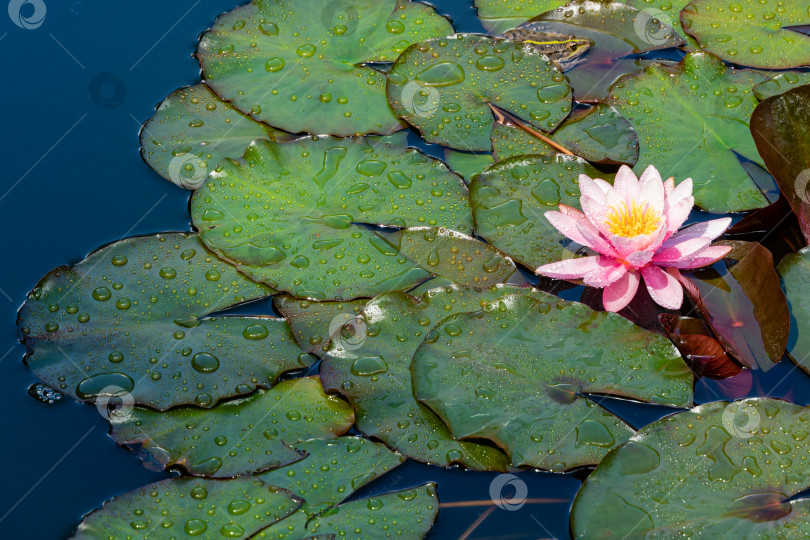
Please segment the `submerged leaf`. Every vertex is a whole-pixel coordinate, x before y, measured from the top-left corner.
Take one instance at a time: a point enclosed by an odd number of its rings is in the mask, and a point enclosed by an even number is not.
[[[810,534],[810,501],[806,499],[787,500],[807,488],[810,477],[804,459],[810,449],[807,427],[808,408],[773,399],[763,399],[707,403],[688,411],[666,417],[643,428],[631,440],[608,455],[584,483],[574,503],[571,518],[572,531],[576,539],[676,538],[681,537],[708,539],[732,538],[743,540],[770,538],[801,538]]]
[[[726,353],[723,347],[717,340],[701,319],[680,316],[675,314],[663,313],[659,315],[659,319],[667,335],[676,346],[687,363],[696,374],[701,377],[705,376],[714,379],[724,379],[739,374],[742,370]]]
[[[810,247],[802,249],[799,253],[786,255],[777,268],[783,282],[792,318],[791,337],[788,348],[791,357],[801,368],[810,373],[810,311]]]
[[[338,397],[325,395],[317,376],[284,381],[267,390],[260,390],[250,396],[222,403],[210,409],[183,407],[160,412],[140,407],[110,415],[111,435],[117,444],[139,448],[139,456],[148,463],[161,469],[180,467],[188,474],[212,477],[230,477],[243,474],[253,474],[301,460],[303,456],[293,448],[301,441],[316,438],[323,439],[336,437],[350,429],[354,422],[354,415],[350,406]]]
[[[528,45],[518,45],[508,40],[471,34],[457,34],[446,38],[429,40],[412,46],[397,59],[388,75],[387,89],[389,101],[397,115],[418,129],[426,141],[466,151],[487,151],[491,149],[490,135],[493,123],[491,105],[518,116],[541,130],[553,131],[571,110],[571,92],[565,76],[549,59]]]
[[[470,188],[476,234],[519,262],[532,269],[544,264],[574,257],[579,246],[568,248],[570,241],[553,227],[544,214],[549,211],[556,211],[559,202],[579,209],[580,192],[577,184],[580,173],[592,177],[601,177],[612,183],[613,175],[601,173],[582,159],[570,156],[555,155],[551,156],[519,156],[498,162],[473,179]]]
[[[686,289],[693,297],[704,318],[712,327],[720,340],[730,352],[747,367],[767,370],[782,359],[788,340],[790,313],[775,270],[772,255],[768,250],[756,243],[729,241],[715,244],[732,246],[733,250],[716,266],[694,271],[690,282]],[[716,268],[723,264],[727,270],[721,274]]]
[[[344,0],[325,4],[320,0],[256,0],[220,16],[213,27],[202,36],[197,54],[206,84],[240,110],[272,125],[290,132],[326,133],[343,136],[372,133],[390,133],[403,127],[390,110],[385,95],[385,74],[365,64],[376,62],[392,62],[412,43],[452,33],[451,24],[427,5],[406,0]]]
[[[252,282],[209,252],[196,234],[168,233],[122,240],[99,249],[75,265],[59,267],[43,278],[20,310],[19,324],[27,350],[26,362],[37,377],[50,386],[80,400],[91,401],[122,397],[161,410],[184,403],[208,407],[225,397],[248,393],[257,387],[269,387],[282,372],[308,365],[285,320],[263,316],[207,317],[210,313],[272,294],[272,289]]]
[[[470,233],[472,227],[467,190],[460,178],[448,170],[444,164],[413,149],[405,149],[383,142],[372,143],[365,139],[339,139],[328,137],[309,137],[276,145],[262,140],[250,146],[241,160],[225,162],[192,197],[191,210],[193,221],[206,245],[252,278],[299,297],[317,300],[344,300],[412,287],[430,275],[410,262],[387,243],[361,224],[407,227],[428,224]]]
[[[269,485],[257,478],[241,478],[224,480],[185,478],[170,478],[120,495],[106,502],[103,506],[84,517],[72,539],[77,540],[108,540],[112,538],[185,538],[189,536],[246,538],[293,513],[303,503],[288,491]]]
[[[677,182],[693,177],[696,204],[712,213],[749,210],[766,206],[768,202],[742,165],[738,156],[762,164],[748,129],[748,121],[757,102],[751,88],[765,78],[759,72],[741,71],[728,68],[717,58],[705,52],[689,53],[676,67],[653,64],[642,74],[623,79],[612,88],[609,100],[634,127],[640,142],[640,155],[635,169],[639,173],[653,163],[665,177],[673,176]]]
[[[750,129],[757,148],[769,170],[776,180],[782,193],[786,198],[797,217],[806,240],[810,243],[810,85],[804,85],[768,99],[759,104],[753,112]]]
[[[434,410],[447,424],[457,438],[484,438],[495,442],[509,454],[513,466],[530,466],[558,471],[598,463],[610,449],[626,440],[634,431],[620,419],[587,399],[587,393],[610,394],[672,406],[690,406],[692,401],[692,374],[670,342],[659,335],[639,328],[615,313],[596,312],[583,305],[540,293],[535,298],[519,295],[506,296],[485,306],[482,311],[452,315],[444,319],[415,353],[412,366],[415,396]]]
[[[725,0],[693,0],[681,11],[681,20],[686,31],[697,39],[702,49],[717,55],[724,60],[740,65],[766,69],[780,69],[810,65],[810,37],[799,32],[791,31],[789,27],[810,24],[810,14],[805,1],[749,0],[729,3]]]
[[[228,103],[221,100],[203,83],[174,91],[159,105],[153,117],[144,124],[140,134],[141,152],[146,163],[162,177],[185,189],[196,189],[223,158],[238,159],[253,140],[262,139],[273,141],[291,140],[291,135],[254,120],[236,110]]]

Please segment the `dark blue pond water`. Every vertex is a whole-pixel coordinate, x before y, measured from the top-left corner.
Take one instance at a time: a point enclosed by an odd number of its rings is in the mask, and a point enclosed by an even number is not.
[[[3,259],[0,289],[0,463],[3,467],[0,494],[0,538],[66,538],[84,515],[107,499],[168,475],[145,470],[132,453],[117,447],[107,435],[108,423],[93,407],[64,400],[50,406],[30,398],[26,390],[35,380],[21,361],[23,351],[17,340],[14,316],[27,291],[52,267],[77,261],[96,247],[126,236],[190,228],[186,205],[188,194],[158,177],[139,159],[138,128],[152,114],[154,105],[176,88],[198,82],[199,66],[191,56],[198,34],[210,26],[216,15],[234,7],[234,0],[109,2],[97,0],[44,0],[46,17],[39,27],[25,30],[0,13],[3,121],[0,130],[0,217],[3,234]],[[416,485],[431,479],[438,482],[443,507],[432,538],[569,538],[567,512],[583,476],[525,472],[518,476],[527,486],[529,502],[516,512],[492,507],[489,491],[494,474],[446,470],[408,463],[366,489],[365,493]],[[804,403],[810,401],[810,379],[785,361],[766,374],[756,374],[747,395],[773,395]],[[667,413],[667,409],[606,400],[602,404],[639,427]],[[482,31],[467,1],[440,0],[439,11],[452,16],[457,30]],[[711,401],[724,395],[717,382],[698,382],[695,401]],[[31,18],[38,2],[31,1],[22,7],[24,17]]]

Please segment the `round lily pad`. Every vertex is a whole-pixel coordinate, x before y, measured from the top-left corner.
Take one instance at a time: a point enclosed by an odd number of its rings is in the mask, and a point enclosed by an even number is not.
[[[629,122],[612,107],[601,103],[591,108],[577,110],[552,134],[547,138],[575,155],[593,163],[635,165],[639,154],[639,142],[635,132]],[[552,155],[558,152],[551,145],[527,131],[511,124],[495,123],[492,132],[492,146],[496,160],[503,160],[513,156],[535,154]]]
[[[644,39],[655,41],[662,39],[665,35],[657,22],[663,23],[663,25],[671,27],[686,43],[681,47],[687,51],[693,51],[700,48],[696,40],[683,29],[680,18],[680,12],[691,0],[625,0],[626,4],[637,9],[645,14],[646,20],[638,18],[634,21],[634,28],[638,28]]]
[[[193,222],[207,246],[251,278],[298,297],[320,300],[345,300],[410,287],[428,277],[429,273],[413,264],[362,224],[404,227],[425,225],[445,227],[468,234],[472,227],[467,190],[460,178],[448,170],[444,164],[415,150],[362,139],[339,139],[328,137],[309,137],[286,143],[258,141],[249,147],[243,158],[237,161],[226,160],[193,195],[191,205]]]
[[[810,329],[810,291],[807,286],[810,281],[810,248],[804,248],[797,253],[786,255],[779,264],[777,270],[781,276],[792,317],[788,350],[792,357],[805,371],[810,372]]]
[[[389,72],[387,88],[389,102],[397,115],[418,129],[427,141],[466,151],[487,151],[491,149],[490,134],[493,123],[491,105],[514,114],[541,130],[552,132],[571,111],[572,95],[566,78],[556,65],[529,45],[520,45],[505,39],[469,34],[457,34],[449,37],[430,40],[412,46],[399,57]]]
[[[517,269],[514,262],[494,247],[472,237],[448,229],[429,227],[415,227],[386,233],[378,232],[377,234],[393,245],[401,254],[436,276],[445,278],[452,283],[464,286],[483,287],[507,282]]]
[[[127,411],[114,411],[110,418],[112,428],[111,435],[117,444],[139,447],[139,456],[151,465],[161,468],[180,467],[188,474],[213,477],[230,477],[243,474],[253,474],[301,460],[303,456],[293,448],[296,443],[313,438],[334,438],[349,430],[355,421],[351,406],[338,397],[325,395],[317,376],[284,381],[267,390],[259,390],[253,395],[222,403],[213,408],[181,407],[162,412],[140,407]]]
[[[445,318],[416,351],[411,368],[415,396],[438,414],[457,438],[483,438],[495,442],[509,454],[513,467],[528,466],[558,471],[598,463],[610,450],[633,435],[633,428],[586,398],[585,393],[609,394],[671,406],[690,406],[692,401],[692,373],[671,343],[664,337],[641,328],[615,313],[596,312],[582,304],[560,300],[550,295],[538,298],[511,295],[489,303],[480,312],[455,314]]]
[[[770,97],[781,94],[791,89],[796,87],[810,84],[810,72],[781,72],[758,84],[754,88],[754,94],[761,102]]]
[[[185,189],[193,190],[200,186],[222,158],[228,157],[235,159],[241,156],[248,145],[255,139],[265,139],[273,141],[291,140],[291,135],[254,120],[235,109],[228,103],[221,100],[203,83],[174,91],[158,106],[155,115],[145,123],[140,133],[141,153],[147,164],[164,178]]]
[[[18,322],[26,348],[26,362],[37,377],[47,384],[79,400],[108,402],[112,397],[162,410],[185,403],[208,408],[224,397],[249,393],[257,387],[269,387],[282,372],[307,366],[312,358],[302,354],[285,320],[263,316],[207,317],[210,313],[272,294],[272,289],[250,281],[206,249],[196,234],[169,233],[121,240],[97,250],[76,265],[58,267],[43,278],[21,308]]]
[[[532,269],[545,264],[573,257],[579,246],[569,250],[570,240],[557,231],[545,216],[545,212],[557,210],[558,204],[563,203],[578,209],[580,194],[577,181],[580,174],[603,178],[612,183],[613,176],[602,173],[580,158],[556,154],[548,156],[520,156],[497,162],[472,179],[470,187],[476,233],[488,242],[519,262]]]
[[[401,292],[386,293],[375,298],[364,308],[361,319],[349,323],[357,339],[350,341],[333,337],[331,346],[321,365],[322,382],[327,390],[341,392],[355,407],[358,429],[367,435],[382,441],[403,454],[419,461],[444,465],[459,463],[476,470],[506,470],[505,456],[495,448],[473,441],[456,441],[444,423],[426,406],[417,402],[413,395],[410,370],[413,353],[443,318],[453,313],[479,311],[483,303],[520,290],[516,287],[499,285],[483,290],[454,286],[442,287],[426,292],[420,300]],[[543,294],[531,289],[524,289],[527,294]]]
[[[331,302],[315,302],[282,295],[274,297],[274,301],[277,308],[284,316],[291,328],[301,349],[320,356],[331,335],[340,330],[342,326],[359,316],[368,299],[360,299],[344,302],[339,301]],[[352,340],[354,336],[346,335],[345,339]]]
[[[212,28],[202,36],[197,53],[206,84],[235,107],[259,120],[289,132],[325,133],[344,136],[356,134],[388,133],[401,129],[402,125],[389,109],[385,95],[385,74],[365,64],[376,62],[392,62],[412,43],[453,33],[450,23],[427,5],[405,0],[343,0],[326,4],[321,0],[257,0],[220,16]]]
[[[704,52],[689,53],[676,67],[653,64],[640,75],[624,78],[612,87],[608,103],[616,107],[635,129],[640,145],[640,155],[635,169],[638,173],[653,163],[665,177],[674,176],[676,183],[688,178],[693,178],[696,204],[707,211],[721,213],[767,207],[768,201],[745,170],[737,155],[763,165],[747,125],[757,101],[751,89],[765,78],[764,73],[729,69],[719,58]]]
[[[780,69],[810,65],[810,37],[798,31],[793,31],[788,27],[810,25],[810,12],[806,3],[802,1],[764,0],[693,0],[681,10],[681,20],[686,31],[697,39],[702,49],[717,55],[724,60],[735,64],[766,69]]]
[[[540,14],[566,4],[566,0],[474,0],[479,19],[486,30],[494,34],[498,34],[515,27],[524,22]]]
[[[108,540],[112,538],[184,538],[198,536],[202,538],[231,537],[246,538],[293,513],[303,503],[289,491],[269,485],[257,478],[242,478],[223,480],[188,478],[170,478],[129,492],[107,501],[102,507],[85,516],[72,538],[76,540]]]
[[[731,402],[713,402],[664,418],[645,427],[622,446],[610,453],[584,483],[574,503],[571,520],[574,537],[578,539],[682,538],[699,539],[733,538],[743,540],[770,538],[804,538],[810,534],[810,503],[807,499],[787,500],[806,488],[810,477],[805,463],[810,449],[808,434],[808,408],[773,399],[762,398]]]

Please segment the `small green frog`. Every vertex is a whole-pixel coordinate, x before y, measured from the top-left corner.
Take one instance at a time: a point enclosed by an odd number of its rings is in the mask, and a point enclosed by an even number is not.
[[[531,25],[527,25],[509,30],[503,34],[504,37],[513,41],[528,44],[547,56],[559,66],[561,70],[567,71],[584,61],[583,57],[595,43],[591,39],[558,33],[532,29]]]

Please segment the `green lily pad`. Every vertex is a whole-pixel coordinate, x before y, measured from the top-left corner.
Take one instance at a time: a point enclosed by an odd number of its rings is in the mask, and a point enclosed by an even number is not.
[[[369,299],[360,299],[344,302],[314,302],[286,296],[275,296],[274,301],[276,306],[290,325],[300,347],[308,352],[320,356],[332,335],[341,330],[343,325],[357,318]],[[349,334],[340,336],[350,342],[355,337]]]
[[[220,100],[204,83],[175,90],[158,106],[154,116],[144,124],[140,134],[141,152],[146,163],[162,177],[185,189],[194,190],[202,184],[207,176],[224,157],[239,158],[254,139],[266,139],[272,141],[283,141],[292,139],[291,135],[254,120],[238,111],[230,103]]]
[[[404,256],[435,275],[447,279],[451,282],[462,286],[485,287],[499,283],[505,283],[517,270],[513,261],[495,248],[472,237],[447,229],[431,227],[417,227],[385,233],[376,233],[390,243]]]
[[[782,280],[794,323],[791,329],[792,336],[788,343],[788,351],[793,359],[806,371],[810,373],[810,358],[807,353],[810,349],[810,292],[807,287],[810,282],[810,247],[801,250],[797,253],[786,255],[779,264],[777,268]]]
[[[450,169],[462,176],[468,185],[473,176],[479,173],[485,168],[495,162],[491,153],[472,153],[456,151],[448,148],[444,150],[444,159]]]
[[[396,252],[389,244],[361,224],[402,226],[442,226],[469,234],[472,227],[467,190],[460,178],[448,170],[444,164],[413,149],[405,149],[381,142],[372,145],[368,140],[308,137],[287,143],[256,142],[248,148],[243,158],[237,161],[226,160],[192,197],[191,210],[193,221],[206,245],[251,278],[298,297],[320,300],[347,300],[413,286],[430,275]]]
[[[304,512],[297,512],[281,522],[276,523],[258,533],[254,538],[259,539],[297,540],[316,538],[401,538],[416,539],[423,538],[431,528],[438,514],[439,506],[434,483],[429,483],[414,488],[349,502],[327,510],[312,519]]]
[[[637,17],[634,22],[634,26],[643,34],[642,39],[655,40],[661,39],[665,35],[661,28],[655,23],[658,21],[672,28],[686,42],[681,47],[688,52],[701,48],[696,40],[683,29],[680,18],[680,12],[691,0],[625,0],[626,4],[639,10],[646,14],[647,22]]]
[[[410,368],[413,354],[440,321],[453,313],[479,311],[484,303],[521,290],[534,294],[535,289],[525,289],[504,285],[499,285],[482,291],[470,288],[450,286],[433,289],[418,299],[401,292],[392,292],[376,297],[363,309],[363,318],[352,324],[356,325],[355,335],[366,336],[363,340],[348,345],[341,341],[334,341],[321,365],[321,376],[325,389],[342,393],[355,407],[357,428],[367,435],[384,442],[390,447],[415,460],[446,466],[457,462],[475,470],[506,470],[505,455],[498,450],[477,442],[455,440],[443,422],[426,406],[417,402],[413,395]]]
[[[179,466],[188,474],[213,477],[230,477],[243,474],[251,474],[278,467],[300,460],[303,456],[293,448],[301,440],[334,438],[348,431],[354,423],[354,415],[350,406],[338,397],[325,395],[317,376],[282,381],[268,390],[260,390],[250,396],[222,403],[210,410],[191,407],[176,408],[163,412],[137,407],[125,413],[111,413],[111,435],[117,444],[138,447],[140,458],[162,469]]]
[[[612,88],[608,103],[616,107],[633,126],[640,142],[640,153],[636,169],[639,173],[650,164],[654,164],[664,176],[674,176],[677,183],[689,177],[693,178],[696,204],[710,212],[727,212],[749,210],[766,206],[768,202],[738,159],[738,155],[763,165],[748,128],[749,119],[757,102],[751,88],[765,78],[764,73],[741,71],[726,67],[717,57],[703,52],[689,53],[676,68],[652,64],[643,74],[623,79]]]
[[[566,4],[566,0],[473,0],[482,24],[487,31],[494,34],[499,34],[520,24],[540,14]]]
[[[810,534],[810,499],[787,501],[789,497],[806,489],[810,478],[804,459],[810,450],[810,440],[807,436],[808,408],[773,399],[762,398],[732,402],[713,402],[662,419],[643,428],[627,443],[610,453],[584,483],[574,503],[571,520],[574,537],[578,539],[616,539],[657,538],[728,539],[802,538]]]
[[[609,394],[671,406],[692,406],[692,374],[675,348],[666,338],[636,326],[618,314],[594,311],[582,304],[560,300],[550,294],[535,298],[513,295],[492,302],[476,313],[459,313],[445,318],[415,353],[411,367],[415,396],[439,415],[457,438],[484,438],[494,442],[509,454],[513,467],[528,466],[558,471],[598,463],[610,449],[627,440],[634,432],[630,426],[586,398],[587,393]]]
[[[426,141],[466,151],[487,151],[491,149],[490,134],[494,120],[491,105],[520,117],[541,130],[552,132],[571,111],[571,92],[566,78],[555,64],[528,45],[519,45],[505,39],[469,34],[457,34],[451,37],[429,40],[412,46],[397,59],[388,75],[387,89],[389,101],[396,114],[419,130]]]
[[[753,90],[756,97],[761,101],[763,101],[770,97],[778,95],[797,87],[810,84],[810,72],[781,72],[762,82],[756,85]]]
[[[574,154],[592,163],[635,165],[639,154],[639,144],[638,139],[631,125],[614,108],[604,104],[599,104],[589,109],[576,111],[548,138]],[[534,154],[554,155],[557,151],[541,139],[516,126],[509,124],[496,123],[492,131],[492,145],[496,160],[503,160],[514,156]]]
[[[197,535],[202,538],[225,537],[245,538],[293,513],[303,503],[288,491],[269,485],[257,478],[242,478],[223,480],[188,478],[170,478],[129,492],[109,500],[100,508],[85,516],[72,538],[76,540],[108,540],[112,538],[184,538]]]
[[[270,387],[282,372],[310,365],[311,359],[300,350],[285,320],[263,316],[207,317],[210,313],[272,294],[273,289],[252,282],[209,252],[196,234],[169,233],[121,240],[97,250],[76,265],[58,267],[43,278],[22,306],[18,322],[27,350],[26,363],[41,381],[79,400],[92,401],[127,396],[137,403],[162,410],[185,403],[208,408],[224,397],[248,393],[258,387]]]
[[[779,0],[745,0],[729,3],[725,0],[693,0],[681,10],[681,20],[686,31],[697,39],[702,49],[717,55],[724,60],[735,64],[766,69],[782,69],[810,65],[810,36],[789,29],[790,26],[810,25],[810,13],[805,2],[786,2]]]
[[[545,217],[545,212],[557,210],[559,202],[579,209],[578,175],[583,174],[593,177],[601,177],[612,183],[613,175],[602,173],[580,158],[560,155],[547,156],[519,156],[498,162],[473,179],[470,188],[476,234],[520,263],[533,269],[541,265],[573,257],[578,248],[568,249],[570,241],[555,229]]]
[[[313,516],[326,508],[340,503],[368,483],[400,465],[406,458],[387,449],[385,445],[360,437],[347,437],[329,440],[316,439],[295,444],[294,448],[307,456],[286,466],[262,473],[259,477],[269,484],[285,488],[306,501],[299,511]]]
[[[326,5],[320,0],[256,0],[251,4],[242,6],[220,16],[211,29],[202,36],[197,53],[207,85],[237,108],[259,120],[289,132],[326,133],[343,136],[372,133],[390,133],[403,127],[389,109],[385,95],[385,74],[364,64],[375,62],[392,62],[412,43],[453,33],[451,24],[427,5],[403,0],[343,0]]]

